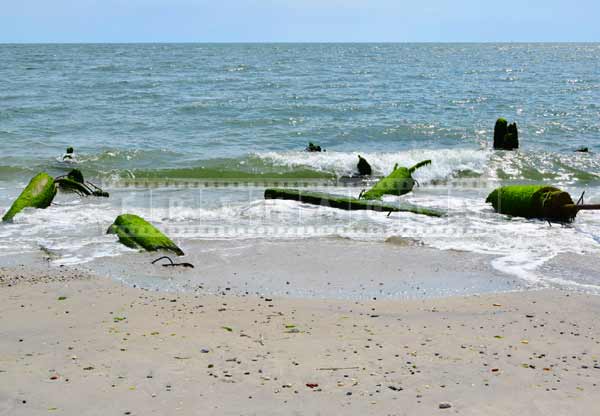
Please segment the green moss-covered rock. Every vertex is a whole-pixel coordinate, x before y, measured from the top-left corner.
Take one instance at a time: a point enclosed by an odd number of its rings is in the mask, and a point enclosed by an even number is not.
[[[33,178],[8,210],[3,217],[3,221],[11,221],[19,212],[28,207],[44,209],[50,206],[57,192],[54,180],[51,176],[45,173],[40,173]]]
[[[497,188],[489,194],[486,200],[487,203],[491,203],[496,211],[503,214],[527,218],[535,218],[554,221],[565,222],[569,222],[574,219],[578,211],[577,207],[568,193],[554,187],[538,185],[514,185]]]
[[[445,214],[438,210],[414,206],[407,204],[401,205],[384,204],[378,201],[365,200],[317,192],[302,191],[295,189],[270,188],[265,190],[264,199],[276,199],[293,200],[316,205],[348,210],[370,210],[384,212],[408,212],[436,217],[441,217]]]
[[[401,196],[412,191],[415,181],[412,176],[413,172],[421,167],[431,164],[431,160],[425,160],[410,168],[395,166],[393,171],[386,177],[377,182],[373,187],[362,195],[361,198],[366,199],[380,199],[384,194]]]
[[[372,174],[372,170],[371,166],[366,159],[359,155],[358,154],[358,158],[359,160],[357,166],[358,171],[360,176],[369,176]]]
[[[124,214],[117,217],[113,224],[108,228],[107,233],[117,235],[121,243],[131,248],[138,249],[143,249],[147,251],[167,250],[179,255],[184,255],[184,252],[171,240],[160,231],[142,218],[136,215],[130,214]]]

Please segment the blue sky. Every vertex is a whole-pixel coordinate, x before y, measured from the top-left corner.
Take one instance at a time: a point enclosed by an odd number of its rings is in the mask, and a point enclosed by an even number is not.
[[[387,41],[391,42],[490,41],[600,41],[600,0],[506,0],[494,2],[480,0],[212,0],[0,0],[0,42],[290,42],[352,42]]]

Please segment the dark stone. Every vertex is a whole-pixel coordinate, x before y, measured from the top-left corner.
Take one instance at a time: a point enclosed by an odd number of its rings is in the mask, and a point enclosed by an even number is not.
[[[314,143],[310,142],[309,143],[305,150],[308,152],[321,152],[323,151],[320,145],[315,145]]]
[[[357,166],[358,172],[359,170],[359,175],[364,176],[370,176],[372,173],[372,169],[368,161],[359,155],[358,156],[359,160]]]

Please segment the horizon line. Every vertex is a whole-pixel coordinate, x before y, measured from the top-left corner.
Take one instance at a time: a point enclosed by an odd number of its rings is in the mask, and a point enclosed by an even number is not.
[[[498,41],[484,40],[482,41],[46,41],[8,42],[0,41],[0,45],[78,45],[105,44],[109,45],[126,44],[257,44],[355,44],[598,44],[600,41],[526,41],[522,40],[512,41]]]

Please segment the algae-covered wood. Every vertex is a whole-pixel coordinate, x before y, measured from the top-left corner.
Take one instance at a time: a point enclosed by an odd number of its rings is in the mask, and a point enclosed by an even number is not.
[[[569,194],[555,187],[539,185],[512,185],[498,188],[489,194],[486,200],[487,203],[491,203],[496,211],[503,214],[527,218],[534,218],[564,222],[570,222],[576,217],[577,213],[580,208],[575,204]]]
[[[292,200],[317,205],[347,210],[370,210],[384,212],[408,212],[436,217],[441,217],[445,215],[442,211],[405,204],[401,205],[384,204],[378,201],[365,200],[318,192],[303,191],[295,189],[270,188],[265,190],[265,199],[279,199]]]
[[[79,193],[84,196],[88,196],[91,194],[90,190],[86,187],[84,183],[74,180],[68,177],[56,179],[56,182],[62,191]]]
[[[417,164],[410,168],[395,166],[393,171],[386,177],[380,180],[369,190],[362,195],[361,198],[366,199],[380,199],[384,195],[396,195],[400,196],[405,194],[411,192],[415,184],[415,181],[412,176],[413,172],[422,167],[431,164],[431,160],[425,160]]]
[[[86,182],[83,175],[80,170],[74,169],[69,172],[67,176],[59,177],[54,180],[62,191],[76,193],[82,196],[110,197],[108,193],[97,187],[90,182]]]
[[[135,249],[143,249],[147,251],[167,250],[179,255],[184,255],[184,252],[170,239],[160,231],[141,217],[131,214],[124,214],[119,216],[109,228],[107,234],[116,234],[122,244]]]
[[[40,173],[33,178],[8,210],[3,217],[3,221],[11,221],[19,212],[28,207],[44,209],[50,206],[57,192],[54,180],[51,176],[45,173]]]

